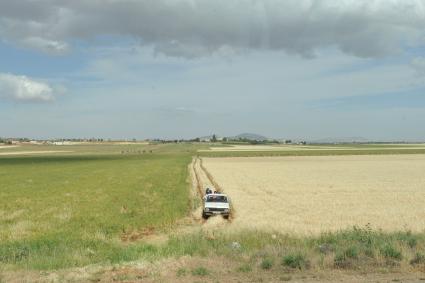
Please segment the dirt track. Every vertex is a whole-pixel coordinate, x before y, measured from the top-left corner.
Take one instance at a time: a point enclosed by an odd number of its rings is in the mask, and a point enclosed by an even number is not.
[[[197,196],[202,202],[202,197],[204,196],[205,190],[208,187],[214,191],[222,192],[221,186],[216,182],[211,174],[207,170],[203,164],[203,160],[199,158],[194,158],[191,166],[192,168],[192,173],[191,171],[193,187],[196,188]],[[202,208],[201,206],[193,212],[193,218],[201,223],[204,230],[212,230],[229,225],[233,218],[233,213],[228,221],[219,216],[211,217],[207,220],[202,219]]]

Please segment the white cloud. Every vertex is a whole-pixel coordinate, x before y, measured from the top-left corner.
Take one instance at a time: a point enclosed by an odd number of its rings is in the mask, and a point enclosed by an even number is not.
[[[346,53],[360,57],[379,57],[399,51],[406,45],[418,45],[424,33],[425,19],[425,2],[421,0],[299,0],[159,0],[85,0],[65,1],[39,0],[0,1],[0,37],[19,42],[34,41],[28,38],[44,39],[47,43],[36,39],[34,46],[46,45],[54,50],[66,48],[64,42],[76,39],[90,39],[104,35],[127,36],[139,39],[143,45],[153,46],[155,51],[171,56],[191,58],[210,55],[223,50],[281,50],[310,57],[320,48],[335,47]]]
[[[33,101],[46,102],[54,100],[54,90],[51,86],[46,83],[34,80],[29,78],[25,76],[19,76],[11,74],[0,73],[0,98],[11,99],[17,101]]]

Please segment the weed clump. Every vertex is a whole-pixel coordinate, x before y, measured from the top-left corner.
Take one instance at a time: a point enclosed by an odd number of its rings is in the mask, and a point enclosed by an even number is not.
[[[177,277],[181,277],[186,275],[187,274],[187,270],[184,268],[179,268],[176,273]]]
[[[247,272],[251,272],[252,271],[252,267],[248,264],[243,264],[245,265],[241,265],[237,270],[237,271],[247,273]]]
[[[301,269],[310,267],[309,266],[309,263],[307,259],[301,254],[291,254],[284,256],[282,259],[282,265],[292,268],[296,269],[296,268],[301,270]]]
[[[334,261],[334,265],[339,268],[346,268],[352,266],[353,261],[357,259],[359,255],[359,252],[357,247],[355,246],[351,246],[347,248],[342,252],[338,252],[335,256]]]
[[[387,244],[380,250],[382,255],[386,258],[389,259],[401,260],[402,258],[402,253],[390,244]]]
[[[355,246],[351,246],[347,248],[344,252],[345,257],[348,258],[353,259],[357,259],[358,257],[358,248]]]
[[[267,270],[271,269],[273,265],[273,260],[270,258],[264,258],[261,263],[260,265],[262,269]]]
[[[209,275],[209,271],[204,267],[198,267],[194,269],[193,269],[191,273],[193,274],[191,275],[198,276],[205,276]]]
[[[417,246],[417,237],[414,235],[409,231],[404,233],[403,233],[400,238],[400,240],[404,242],[411,248],[413,248]]]

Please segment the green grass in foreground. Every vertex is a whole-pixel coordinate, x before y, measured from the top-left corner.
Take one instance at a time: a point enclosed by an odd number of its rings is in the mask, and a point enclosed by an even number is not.
[[[136,259],[144,249],[151,249],[144,246],[139,247],[129,246],[126,241],[134,240],[153,231],[165,231],[179,219],[187,215],[190,209],[189,187],[187,167],[191,160],[191,146],[176,146],[172,148],[165,146],[158,149],[158,153],[134,155],[108,154],[98,154],[94,155],[82,154],[63,156],[36,156],[26,157],[20,156],[0,158],[0,264],[11,264],[30,268],[51,269],[73,266],[81,266],[98,262],[115,262]]]
[[[319,236],[299,238],[288,235],[267,233],[259,231],[244,231],[232,234],[216,232],[213,239],[209,233],[197,232],[187,235],[174,236],[166,243],[162,245],[150,245],[141,241],[124,245],[115,245],[99,242],[83,241],[77,244],[82,258],[86,254],[92,261],[105,264],[125,262],[135,260],[155,261],[164,258],[177,258],[183,256],[195,256],[217,258],[225,258],[243,267],[240,271],[249,272],[255,269],[267,270],[272,269],[302,270],[313,269],[347,269],[376,271],[393,269],[404,270],[424,269],[425,265],[425,234],[414,234],[407,232],[384,233],[367,229],[355,228],[335,233],[323,234]],[[70,260],[75,253],[70,249],[61,250],[64,254],[58,252],[57,248],[60,243],[46,239],[44,241],[5,245],[0,250],[0,261],[18,267],[24,267],[34,269],[51,269],[84,265],[85,261]],[[240,247],[234,248],[233,242],[238,242]]]
[[[183,237],[172,238],[165,247],[153,248],[147,256],[180,256],[185,255],[198,256],[217,255],[254,265],[259,265],[264,269],[272,268],[273,264],[278,263],[288,268],[299,269],[307,269],[313,267],[352,268],[366,267],[370,265],[375,267],[380,266],[384,267],[405,265],[412,266],[425,265],[425,234],[413,234],[407,231],[403,232],[386,233],[365,228],[355,228],[333,233],[325,233],[319,236],[299,238],[288,235],[267,233],[259,231],[246,231],[234,234],[216,233],[212,241],[210,235],[199,233]],[[234,248],[233,242],[240,243],[240,248]]]

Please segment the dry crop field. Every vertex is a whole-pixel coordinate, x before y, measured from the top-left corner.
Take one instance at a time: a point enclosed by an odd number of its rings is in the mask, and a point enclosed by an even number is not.
[[[347,144],[325,145],[250,145],[245,144],[241,145],[235,145],[217,146],[211,147],[207,149],[201,149],[197,151],[204,153],[213,152],[274,152],[315,151],[326,151],[330,152],[335,151],[353,151],[357,152],[366,151],[387,151],[396,150],[400,151],[407,150],[425,150],[425,144]]]
[[[349,228],[355,225],[362,227],[367,225],[372,228],[387,231],[398,231],[409,230],[422,233],[425,229],[425,155],[370,155],[336,156],[239,157],[233,158],[203,158],[203,163],[215,180],[232,199],[235,212],[232,229],[254,229],[302,235],[315,234]]]

